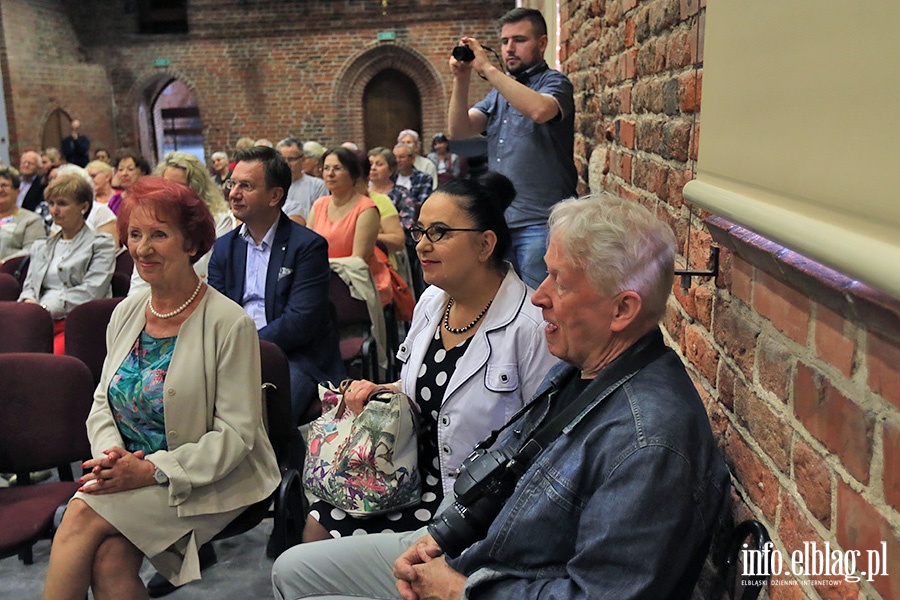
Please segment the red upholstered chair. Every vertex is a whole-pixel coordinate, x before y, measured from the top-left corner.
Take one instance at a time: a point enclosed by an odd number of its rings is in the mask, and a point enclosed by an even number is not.
[[[21,286],[14,276],[7,273],[0,273],[0,301],[16,301],[21,293]]]
[[[124,274],[130,278],[134,268],[134,261],[127,250],[119,253],[116,258],[115,272]]]
[[[66,322],[65,354],[79,359],[88,366],[92,374],[95,386],[99,383],[102,368],[106,355],[106,330],[113,310],[124,298],[110,298],[91,301],[73,308],[67,317]]]
[[[17,474],[17,486],[0,489],[0,559],[17,553],[26,565],[32,562],[32,546],[37,540],[51,535],[54,514],[59,506],[67,502],[79,486],[74,480],[70,464],[91,457],[85,423],[91,405],[94,386],[88,368],[77,359],[60,355],[36,353],[0,353],[0,379],[3,383],[4,392],[0,407],[0,472],[12,472]],[[29,485],[29,473],[50,468],[59,468],[60,482]]]
[[[0,264],[0,273],[6,273],[15,277],[21,286],[23,284],[27,273],[30,260],[30,256],[21,256],[19,257],[11,258]]]
[[[353,363],[359,360],[361,364],[361,377],[373,381],[378,381],[377,364],[377,350],[374,338],[371,334],[371,320],[365,302],[352,297],[349,287],[336,273],[332,271],[330,280],[329,295],[339,333],[341,356],[349,373]]]
[[[0,353],[19,352],[30,352],[53,353],[53,322],[49,312],[35,303],[0,302]]]

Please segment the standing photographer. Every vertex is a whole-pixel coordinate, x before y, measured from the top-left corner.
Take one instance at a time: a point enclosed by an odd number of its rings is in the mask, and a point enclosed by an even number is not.
[[[546,249],[547,219],[551,207],[560,200],[575,195],[577,175],[573,160],[574,116],[573,86],[565,75],[548,67],[542,57],[547,45],[547,25],[541,13],[535,9],[515,8],[499,20],[503,59],[507,69],[505,73],[493,65],[481,44],[472,37],[461,37],[460,48],[467,47],[472,54],[449,59],[453,82],[448,115],[448,138],[453,139],[469,138],[487,131],[489,168],[505,175],[512,181],[518,193],[506,216],[513,238],[512,260],[522,279],[532,288],[536,288],[547,274],[543,256]],[[469,109],[468,94],[472,70],[495,87],[485,98]]]

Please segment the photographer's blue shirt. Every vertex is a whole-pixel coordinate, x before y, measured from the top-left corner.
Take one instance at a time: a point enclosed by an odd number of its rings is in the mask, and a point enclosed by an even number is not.
[[[573,159],[574,147],[574,104],[572,83],[563,73],[549,68],[544,61],[517,76],[518,80],[531,89],[554,98],[559,106],[559,113],[550,121],[540,124],[518,111],[495,89],[473,107],[487,116],[488,168],[503,174],[511,180],[516,190],[516,197],[505,213],[508,224],[512,228],[546,224],[550,209],[557,201],[576,195],[577,174]]]

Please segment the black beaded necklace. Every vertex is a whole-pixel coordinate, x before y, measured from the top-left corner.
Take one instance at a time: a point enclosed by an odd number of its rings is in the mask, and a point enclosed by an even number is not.
[[[443,326],[446,331],[455,334],[462,334],[473,328],[482,318],[484,316],[491,305],[493,299],[489,302],[479,314],[467,325],[461,328],[454,328],[449,325],[449,316],[451,308],[454,303],[453,298],[450,298],[445,311],[443,319]]]

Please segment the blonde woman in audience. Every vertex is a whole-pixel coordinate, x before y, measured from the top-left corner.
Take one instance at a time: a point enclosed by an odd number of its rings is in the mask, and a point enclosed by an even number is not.
[[[17,200],[20,184],[20,178],[17,170],[7,166],[0,166],[0,263],[11,258],[27,255],[32,244],[37,240],[46,237],[43,221],[39,215],[29,210],[18,207]]]
[[[207,169],[196,156],[183,152],[169,152],[157,167],[155,173],[166,179],[186,186],[195,191],[202,198],[212,214],[216,225],[216,236],[220,237],[234,228],[234,221],[229,207],[222,193],[210,176]]]
[[[61,355],[64,350],[64,320],[72,308],[90,301],[111,296],[110,284],[115,265],[115,245],[109,235],[95,233],[85,222],[93,206],[93,193],[89,184],[79,175],[70,173],[57,176],[44,191],[54,225],[60,229],[46,240],[38,240],[32,246],[29,253],[31,261],[19,301],[39,304],[49,312],[55,323],[54,352]]]
[[[102,160],[96,160],[89,163],[86,168],[88,174],[91,178],[94,186],[95,194],[95,200],[103,204],[108,204],[111,199],[115,195],[115,191],[112,186],[112,182],[114,175],[114,170],[111,165]]]

